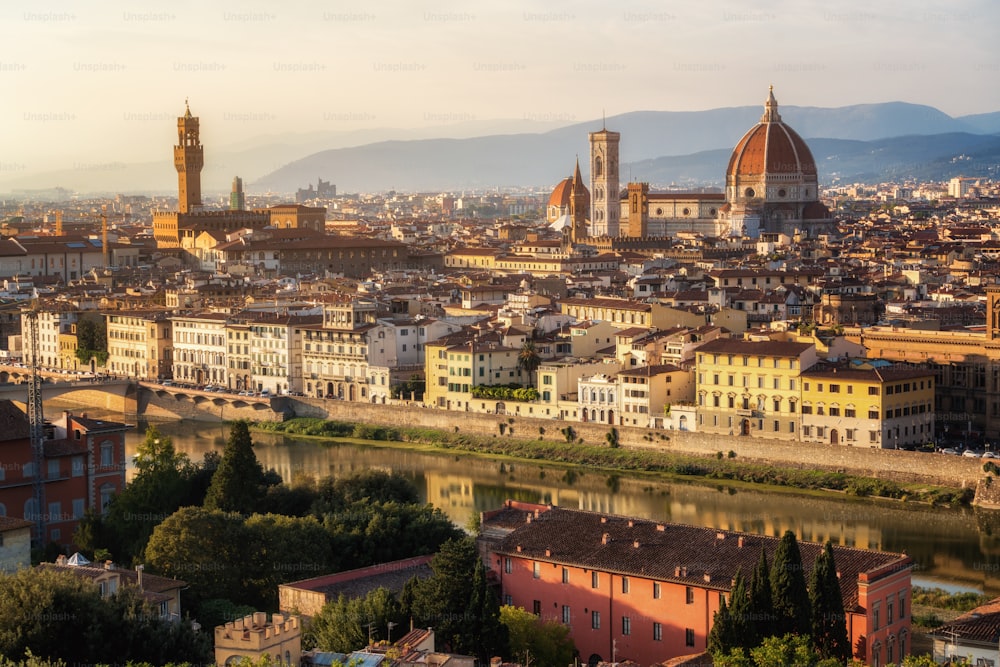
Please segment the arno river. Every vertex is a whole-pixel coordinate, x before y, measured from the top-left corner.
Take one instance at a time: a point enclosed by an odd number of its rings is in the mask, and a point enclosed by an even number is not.
[[[555,504],[559,506],[778,536],[790,528],[802,539],[906,553],[915,559],[914,583],[979,590],[1000,595],[1000,511],[944,510],[869,502],[807,497],[777,491],[733,489],[724,485],[669,482],[639,475],[590,471],[569,473],[563,468],[532,463],[504,463],[484,458],[392,448],[385,443],[324,445],[314,440],[303,440],[253,433],[257,456],[264,467],[276,469],[286,482],[299,475],[337,477],[372,468],[397,472],[413,480],[423,499],[444,511],[458,526],[465,526],[473,513],[498,507],[506,498]],[[222,449],[228,435],[227,426],[194,422],[159,423],[160,431],[171,436],[177,449],[199,462],[206,451]],[[128,434],[130,455],[144,436],[144,425]]]

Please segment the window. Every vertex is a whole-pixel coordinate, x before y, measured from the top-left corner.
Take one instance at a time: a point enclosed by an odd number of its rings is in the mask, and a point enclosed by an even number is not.
[[[658,622],[653,622],[653,641],[662,641],[662,624]]]
[[[600,612],[596,611],[591,611],[592,621],[592,629],[600,629]]]
[[[685,631],[685,644],[687,647],[691,647],[695,646],[695,633],[694,629],[687,628]]]
[[[47,462],[47,479],[55,479],[59,477],[60,470],[59,461],[58,459],[49,459]]]
[[[570,606],[566,605],[562,605],[562,623],[568,626],[571,622],[571,615]]]
[[[84,498],[79,498],[72,501],[72,506],[73,518],[77,519],[81,518],[84,514],[85,509],[84,504]]]
[[[592,588],[594,589],[598,589],[599,587],[599,576],[598,572],[594,571],[596,572],[592,572]]]
[[[838,384],[830,384],[829,387],[829,392],[832,393],[839,393],[840,391],[840,385]]]
[[[541,600],[533,600],[533,609],[532,613],[537,616],[540,616],[541,612]]]
[[[886,599],[886,620],[887,624],[892,624],[894,619],[893,620],[894,601],[891,595]]]
[[[661,587],[659,582],[653,582],[653,599],[661,599]]]
[[[856,410],[853,408],[845,408],[844,412],[844,416],[847,418],[855,418],[856,416]]]
[[[868,387],[868,395],[873,396],[878,396],[880,392],[879,387],[875,386],[872,386]]]
[[[898,604],[899,618],[902,619],[906,617],[905,608],[905,592],[900,591],[898,595]]]
[[[622,635],[626,636],[630,635],[631,625],[630,616],[622,616]]]
[[[538,562],[534,562],[533,565],[533,578],[538,579],[540,578],[540,563]]]
[[[562,569],[562,583],[566,584],[569,583],[569,572],[568,568],[564,567]]]
[[[504,596],[505,604],[508,606],[513,606],[513,599],[511,595],[508,594]]]
[[[63,520],[61,509],[61,503],[57,501],[48,503],[48,516],[46,517],[49,522],[58,522]]]
[[[622,593],[625,594],[629,593],[629,581],[628,577],[627,577],[622,576],[622,584],[621,589],[622,587]]]
[[[873,630],[877,630],[881,627],[880,623],[881,613],[881,602],[877,601],[873,605],[872,612],[873,626]]]
[[[686,587],[685,591],[686,595],[686,604],[694,604],[694,589],[691,587]]]
[[[101,467],[109,467],[113,465],[113,444],[109,441],[105,441],[101,443],[100,450]]]
[[[879,417],[879,412],[878,408],[871,408],[869,409],[868,418],[871,419],[878,419]]]
[[[509,557],[504,559],[504,572],[508,574],[512,573],[512,562],[510,558]]]

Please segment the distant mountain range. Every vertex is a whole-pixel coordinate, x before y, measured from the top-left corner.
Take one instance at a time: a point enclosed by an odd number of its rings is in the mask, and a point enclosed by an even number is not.
[[[320,178],[337,184],[339,192],[399,190],[436,191],[519,186],[550,186],[571,174],[578,155],[583,175],[588,177],[588,133],[602,128],[600,119],[537,132],[539,124],[500,120],[471,123],[433,130],[460,138],[432,138],[426,130],[393,130],[279,135],[246,139],[241,145],[215,151],[207,135],[203,192],[227,191],[233,175],[243,176],[248,192],[291,192]],[[911,177],[923,180],[941,180],[955,176],[996,176],[1000,157],[1000,112],[954,117],[928,106],[896,102],[831,108],[779,106],[783,119],[807,140],[816,158],[821,182],[870,182]],[[743,134],[758,121],[763,110],[761,105],[688,112],[639,111],[606,118],[605,127],[621,133],[621,181],[648,181],[655,187],[721,185],[731,149]],[[73,169],[21,176],[0,182],[0,193],[19,188],[62,186],[85,192],[126,192],[175,193],[176,176],[166,146],[163,159],[143,164],[112,164],[90,169]],[[374,136],[394,137],[387,141],[371,141]]]
[[[583,175],[588,178],[589,132],[601,129],[600,122],[588,122],[535,134],[498,135],[468,138],[381,142],[318,152],[284,166],[253,183],[257,190],[287,191],[320,177],[337,183],[340,191],[387,190],[442,190],[508,186],[553,185],[572,173],[575,157],[580,156]],[[1000,113],[953,118],[932,107],[897,102],[836,108],[778,107],[783,119],[808,141],[819,166],[821,182],[869,182],[897,178],[944,179],[955,175],[980,176],[994,174],[1000,158]],[[737,107],[695,112],[635,112],[607,118],[606,127],[621,133],[621,181],[640,180],[659,186],[721,185],[731,149],[761,115],[762,107]]]

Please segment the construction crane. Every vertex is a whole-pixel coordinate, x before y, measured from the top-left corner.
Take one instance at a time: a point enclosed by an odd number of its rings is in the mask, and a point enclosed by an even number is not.
[[[36,514],[35,520],[36,524],[36,545],[42,548],[45,544],[46,529],[45,512],[45,488],[43,472],[45,435],[41,377],[39,373],[38,347],[39,339],[38,310],[32,308],[24,312],[25,323],[27,323],[31,354],[30,360],[31,376],[28,386],[28,396],[27,401],[30,439],[33,455],[33,469],[34,477],[33,486]]]

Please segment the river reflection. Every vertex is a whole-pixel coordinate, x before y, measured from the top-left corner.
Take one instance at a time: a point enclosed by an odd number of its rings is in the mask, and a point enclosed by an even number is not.
[[[868,502],[806,497],[772,491],[732,489],[723,485],[665,482],[640,475],[584,471],[527,463],[506,463],[479,457],[463,457],[450,453],[421,452],[374,445],[337,444],[328,446],[315,441],[255,433],[256,453],[263,466],[277,471],[287,483],[299,475],[338,477],[373,468],[397,472],[413,480],[423,499],[444,511],[458,526],[466,526],[472,514],[497,507],[507,498],[550,503],[565,507],[777,536],[789,529],[805,540],[906,553],[915,559],[914,579],[920,584],[952,584],[1000,595],[1000,515],[992,512],[887,506]],[[160,431],[173,437],[176,448],[198,462],[206,451],[223,449],[229,431],[225,425],[183,422],[159,424]],[[143,437],[142,426],[128,435],[129,454]]]

